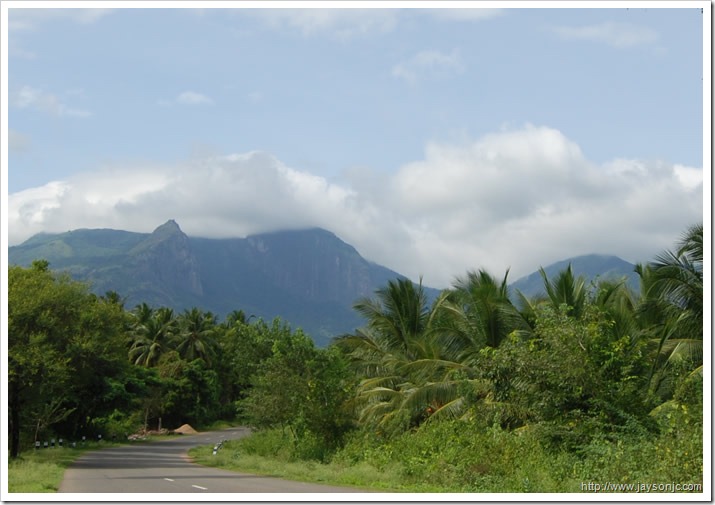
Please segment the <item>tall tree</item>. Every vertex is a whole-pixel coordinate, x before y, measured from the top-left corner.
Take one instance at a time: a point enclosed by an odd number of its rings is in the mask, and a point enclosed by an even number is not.
[[[655,347],[655,353],[651,375],[651,392],[664,401],[673,394],[675,377],[685,369],[692,374],[702,374],[703,324],[703,227],[701,223],[688,228],[676,245],[675,251],[664,251],[648,264],[638,266],[637,271],[641,277],[643,297],[639,310],[641,318],[647,326]]]
[[[181,357],[188,361],[192,361],[195,359],[202,359],[210,366],[215,353],[216,343],[215,336],[217,331],[216,324],[216,317],[210,312],[204,312],[195,307],[190,310],[186,310],[180,316],[178,322],[179,329],[175,338],[177,343],[176,349]]]
[[[445,302],[438,306],[439,314],[437,318],[439,322],[433,330],[441,333],[441,344],[452,358],[461,362],[470,362],[476,353],[486,346],[496,348],[510,334],[515,331],[528,331],[528,324],[510,300],[507,281],[508,270],[501,281],[484,270],[468,272],[466,276],[456,280]]]
[[[85,420],[101,411],[112,381],[123,373],[122,364],[126,364],[120,336],[123,326],[123,317],[119,306],[90,294],[86,285],[71,280],[68,276],[52,273],[46,261],[37,261],[29,269],[13,266],[8,270],[8,386],[10,453],[13,458],[19,454],[22,430],[30,426],[36,431],[38,424],[47,426],[67,418],[70,413],[77,418],[81,415]],[[88,391],[94,391],[82,402],[78,401]]]
[[[558,309],[562,304],[568,306],[568,313],[577,318],[582,315],[587,298],[587,294],[585,284],[585,280],[583,276],[575,277],[570,263],[567,268],[558,273],[553,280],[549,280],[545,271],[542,267],[539,271],[543,280],[548,299],[554,308]]]
[[[375,298],[363,298],[353,306],[367,321],[366,326],[353,334],[341,337],[337,344],[350,354],[352,363],[359,375],[366,378],[358,385],[356,403],[362,422],[380,425],[384,429],[397,429],[405,422],[409,423],[419,412],[406,408],[405,397],[414,385],[409,369],[410,364],[425,357],[434,358],[434,349],[427,333],[431,313],[422,284],[416,285],[406,279],[390,280],[386,286],[377,290]]]
[[[377,335],[391,351],[402,353],[409,356],[417,351],[416,346],[424,332],[429,316],[429,308],[426,295],[421,283],[417,285],[406,279],[389,280],[387,286],[377,290],[375,298],[362,298],[354,305],[354,309],[366,319],[369,330]]]
[[[172,338],[177,334],[177,322],[172,309],[163,307],[155,311],[143,303],[134,310],[134,321],[130,328],[130,338],[132,343],[129,352],[129,358],[133,364],[149,367],[156,366],[162,355],[170,349]]]

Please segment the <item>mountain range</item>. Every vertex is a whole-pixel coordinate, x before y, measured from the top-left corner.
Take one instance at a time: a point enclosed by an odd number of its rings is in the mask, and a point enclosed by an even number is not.
[[[101,295],[113,290],[123,298],[128,309],[144,301],[152,306],[167,306],[179,311],[193,307],[209,310],[221,318],[234,310],[242,310],[247,315],[270,320],[277,316],[310,334],[318,345],[325,345],[333,336],[356,330],[364,322],[351,306],[358,298],[370,296],[391,279],[405,278],[398,273],[366,260],[353,248],[328,231],[319,228],[262,234],[243,238],[221,239],[191,238],[184,234],[176,222],[169,220],[149,234],[106,229],[83,229],[57,234],[39,234],[8,250],[9,263],[27,266],[37,259],[46,259],[53,270],[68,272],[73,278],[89,283],[93,292]],[[440,291],[428,288],[429,298],[435,298]]]
[[[598,279],[609,280],[625,280],[626,285],[631,289],[638,292],[640,279],[635,270],[635,265],[616,256],[599,254],[591,254],[571,258],[551,264],[543,269],[548,279],[552,279],[560,272],[571,266],[574,276],[583,276],[587,281],[594,281]],[[539,271],[536,271],[515,281],[509,286],[512,293],[517,290],[529,298],[544,295],[545,291],[543,279]]]
[[[75,279],[89,283],[93,292],[101,294],[111,291],[119,293],[128,309],[144,301],[152,306],[167,306],[179,311],[193,307],[209,310],[221,318],[236,309],[269,321],[277,316],[312,336],[317,345],[326,345],[332,337],[353,331],[365,323],[351,307],[359,298],[373,296],[375,291],[392,279],[405,277],[396,272],[364,259],[354,248],[330,232],[319,228],[269,233],[240,238],[214,239],[188,237],[174,220],[169,220],[149,234],[107,229],[81,229],[58,234],[41,233],[8,250],[9,263],[28,267],[36,259],[46,259],[53,270],[68,272]],[[633,274],[633,265],[613,256],[590,255],[557,263],[545,269],[549,277],[572,263],[575,273],[592,278],[596,276],[621,277]],[[543,288],[540,274],[536,272],[510,285],[528,296],[538,295]],[[440,291],[426,287],[428,297],[434,300]]]

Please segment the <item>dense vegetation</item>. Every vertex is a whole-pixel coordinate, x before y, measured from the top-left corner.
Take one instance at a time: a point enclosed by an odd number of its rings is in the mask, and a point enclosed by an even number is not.
[[[37,261],[29,268],[9,268],[9,428],[11,457],[47,437],[123,437],[140,429],[208,424],[220,418],[256,427],[256,435],[240,443],[241,453],[356,468],[368,466],[384,474],[396,474],[408,489],[467,491],[583,491],[582,482],[702,483],[703,375],[703,232],[701,225],[689,228],[675,248],[638,267],[640,293],[633,292],[623,283],[602,280],[588,284],[567,268],[551,279],[542,271],[546,296],[537,300],[507,292],[507,277],[497,278],[482,270],[469,272],[429,304],[422,286],[403,280],[390,281],[372,297],[357,301],[354,309],[366,319],[365,327],[336,339],[328,348],[316,348],[310,337],[277,319],[271,323],[246,317],[239,309],[220,323],[212,313],[195,308],[179,313],[142,304],[127,311],[116,292],[98,298],[86,286],[52,272],[46,262]]]

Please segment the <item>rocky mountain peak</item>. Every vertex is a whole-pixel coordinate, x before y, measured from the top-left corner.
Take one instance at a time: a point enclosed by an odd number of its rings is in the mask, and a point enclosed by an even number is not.
[[[198,261],[192,249],[189,238],[182,232],[175,220],[171,219],[155,229],[146,239],[135,246],[129,253],[134,257],[135,269],[141,273],[141,278],[151,284],[169,286],[173,289],[182,289],[199,297],[203,292],[203,288],[199,271]]]
[[[184,235],[177,222],[173,219],[169,219],[169,220],[155,229],[152,233],[152,235],[157,236],[169,236],[179,234]]]

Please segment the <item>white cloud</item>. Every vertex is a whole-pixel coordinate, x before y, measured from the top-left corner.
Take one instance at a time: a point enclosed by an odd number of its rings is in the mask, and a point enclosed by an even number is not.
[[[92,116],[91,112],[86,110],[70,107],[54,94],[25,85],[18,91],[14,95],[11,100],[12,104],[17,108],[23,109],[27,108],[43,112],[52,115],[62,117],[71,117],[86,118]]]
[[[192,91],[186,91],[179,94],[176,99],[176,103],[187,105],[210,105],[214,103],[212,99],[207,96],[203,94]]]
[[[307,37],[322,35],[344,40],[356,37],[392,32],[402,19],[416,13],[447,21],[467,22],[478,21],[500,16],[505,12],[501,9],[477,7],[473,8],[387,8],[311,8],[289,9],[284,8],[245,10],[240,13],[258,18],[269,28],[282,31],[289,30],[297,31]]]
[[[580,254],[597,253],[615,254],[631,261],[646,261],[676,238],[685,226],[703,219],[702,170],[691,168],[686,171],[678,165],[634,160],[616,160],[602,166],[587,160],[576,145],[556,129],[529,127],[488,135],[470,144],[459,146],[435,144],[428,146],[424,160],[405,165],[394,177],[391,191],[394,204],[408,219],[410,233],[422,258],[414,262],[441,280],[467,269],[484,266],[496,273],[512,266],[512,280],[531,272],[539,266]]]
[[[682,186],[689,188],[697,188],[698,186],[703,184],[703,171],[697,168],[684,166],[677,163],[674,167],[674,171]]]
[[[393,29],[397,21],[398,11],[391,9],[359,9],[345,8],[339,9],[325,8],[313,9],[308,8],[300,9],[281,9],[259,9],[242,11],[242,13],[259,18],[268,27],[278,30],[297,30],[304,36],[326,35],[345,40],[358,36],[388,32]]]
[[[702,169],[667,163],[619,159],[601,165],[588,160],[574,142],[556,129],[528,126],[496,133],[462,144],[429,143],[423,159],[404,165],[391,176],[366,170],[350,172],[340,184],[285,165],[269,154],[258,152],[210,157],[174,165],[120,165],[9,195],[8,233],[11,246],[40,231],[61,232],[71,229],[107,227],[147,232],[173,217],[189,236],[232,237],[291,228],[322,227],[334,232],[368,258],[415,279],[423,273],[425,284],[444,288],[469,269],[485,268],[500,277],[511,266],[510,280],[567,257],[590,253],[616,254],[629,261],[647,261],[664,248],[669,248],[687,226],[703,219]]]
[[[658,40],[658,33],[654,30],[650,28],[626,23],[606,22],[600,24],[577,27],[559,26],[551,29],[562,38],[569,40],[587,40],[605,43],[614,47],[620,48],[652,43]]]
[[[86,25],[92,24],[111,13],[113,9],[58,8],[25,8],[9,7],[8,12],[8,30],[10,34],[8,42],[8,57],[29,60],[34,60],[39,56],[36,52],[25,47],[22,41],[22,32],[35,32],[41,29],[45,25],[69,22],[75,25]],[[75,30],[74,26],[68,28]]]
[[[213,99],[204,94],[193,91],[184,91],[176,96],[175,98],[169,100],[165,99],[161,99],[157,101],[157,105],[164,107],[170,107],[174,105],[186,105],[190,106],[207,105],[213,105],[214,103]]]
[[[395,77],[400,78],[412,83],[422,79],[445,77],[462,73],[465,69],[458,49],[454,49],[451,53],[447,54],[436,50],[428,50],[422,51],[414,55],[410,58],[393,66],[391,74]]]
[[[475,8],[451,8],[425,9],[424,12],[436,18],[451,21],[466,21],[464,22],[479,21],[500,16],[504,14],[504,10],[496,8],[487,8],[477,7]]]
[[[76,24],[87,25],[95,22],[113,12],[113,9],[58,8],[8,8],[8,28],[12,31],[17,31],[34,30],[40,27],[44,24],[52,22],[69,21]]]

